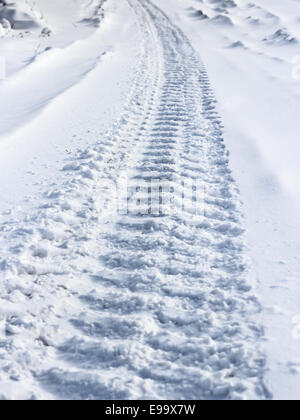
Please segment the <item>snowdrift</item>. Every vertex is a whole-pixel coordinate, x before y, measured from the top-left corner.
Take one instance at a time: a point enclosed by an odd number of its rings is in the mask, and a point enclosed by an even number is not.
[[[8,33],[12,30],[17,31],[30,31],[35,30],[41,28],[40,24],[35,17],[24,11],[20,5],[16,3],[9,3],[3,0],[0,3],[0,36],[6,35]]]

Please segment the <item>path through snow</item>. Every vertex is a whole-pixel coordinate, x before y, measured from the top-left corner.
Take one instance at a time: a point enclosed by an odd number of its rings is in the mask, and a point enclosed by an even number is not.
[[[261,310],[247,283],[247,268],[243,256],[244,246],[239,194],[228,166],[228,158],[222,137],[222,125],[214,107],[215,102],[205,69],[186,37],[158,8],[143,0],[128,0],[135,12],[138,29],[143,36],[143,49],[133,87],[123,114],[109,133],[94,146],[80,152],[62,169],[68,180],[54,186],[44,195],[42,206],[24,220],[13,220],[0,226],[1,245],[10,243],[9,256],[0,261],[1,281],[0,318],[3,329],[0,341],[0,393],[3,398],[126,399],[212,399],[267,398],[268,394],[263,382],[265,359],[258,349],[263,331],[250,317]],[[121,174],[129,174],[131,188],[127,213],[119,215],[111,211],[115,185],[119,183]],[[191,199],[182,196],[182,183],[200,186]],[[169,209],[163,197],[165,185],[172,185],[173,207]],[[192,203],[200,197],[203,208],[199,215],[193,215]],[[156,191],[160,199],[153,200]],[[132,205],[139,199],[140,206]]]

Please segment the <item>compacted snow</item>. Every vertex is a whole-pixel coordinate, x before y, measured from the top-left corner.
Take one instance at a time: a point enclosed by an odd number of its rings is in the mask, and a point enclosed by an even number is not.
[[[5,58],[7,77],[0,82],[0,169],[0,397],[6,399],[241,399],[298,398],[299,372],[298,304],[300,292],[297,280],[299,261],[297,178],[294,107],[299,107],[296,84],[298,35],[296,19],[290,18],[300,5],[291,0],[291,13],[264,0],[249,4],[244,1],[148,0],[28,1],[0,5],[0,55]],[[270,113],[287,110],[280,102],[292,88],[290,122],[270,119]],[[283,154],[287,145],[292,150],[279,165],[278,156]],[[278,130],[278,126],[286,133],[285,144]],[[285,80],[289,68],[290,81]],[[224,117],[225,131],[220,116]]]

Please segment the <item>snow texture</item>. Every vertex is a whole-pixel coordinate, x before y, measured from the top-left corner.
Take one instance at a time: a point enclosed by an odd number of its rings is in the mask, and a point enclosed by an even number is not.
[[[0,399],[166,399],[233,400],[299,398],[300,359],[299,345],[300,249],[298,133],[299,97],[299,0],[281,2],[270,0],[121,0],[20,0],[13,3],[0,0],[0,56],[5,76],[0,78],[0,167]]]
[[[238,191],[229,169],[227,155],[222,136],[222,125],[215,109],[215,101],[204,66],[185,35],[156,7],[147,1],[130,0],[130,5],[136,14],[143,50],[132,89],[122,116],[112,129],[92,147],[81,151],[61,169],[67,176],[61,184],[55,184],[45,194],[39,207],[24,219],[17,220],[13,217],[1,226],[1,247],[9,246],[6,257],[1,259],[1,315],[4,332],[0,342],[1,394],[3,398],[129,399],[133,398],[160,399],[225,399],[266,398],[268,394],[263,382],[265,359],[258,349],[263,330],[250,318],[261,308],[247,284],[242,221]],[[109,186],[125,171],[136,182],[172,180],[175,186],[179,179],[200,179],[205,189],[203,216],[192,216],[187,209],[175,215],[167,215],[161,207],[158,215],[133,213],[106,216],[105,211],[113,194]]]

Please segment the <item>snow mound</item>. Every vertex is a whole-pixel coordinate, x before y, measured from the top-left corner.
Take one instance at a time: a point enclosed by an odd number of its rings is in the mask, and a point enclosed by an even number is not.
[[[235,41],[237,42],[234,42],[228,46],[228,48],[232,48],[232,49],[236,48],[247,49],[247,48],[244,44],[244,43],[240,41]]]
[[[202,10],[195,10],[197,11],[193,11],[192,16],[200,20],[205,20],[209,18]]]
[[[258,18],[253,18],[252,16],[248,16],[246,19],[247,23],[248,23],[254,26],[258,26],[262,25],[262,23],[260,19]]]
[[[280,29],[270,36],[264,39],[264,42],[266,42],[272,45],[281,45],[298,44],[298,42],[297,38],[293,37],[288,31],[284,29]]]
[[[41,27],[40,25],[34,17],[24,11],[15,3],[8,3],[3,0],[0,4],[0,21],[1,27],[8,30],[12,29],[13,30],[24,31],[33,30]]]
[[[229,17],[225,15],[219,14],[210,20],[214,23],[220,25],[229,26],[233,26],[233,23],[230,17]]]
[[[218,11],[227,12],[227,9],[233,8],[237,7],[237,4],[232,0],[213,0],[209,2],[213,5],[216,5],[215,9]]]

